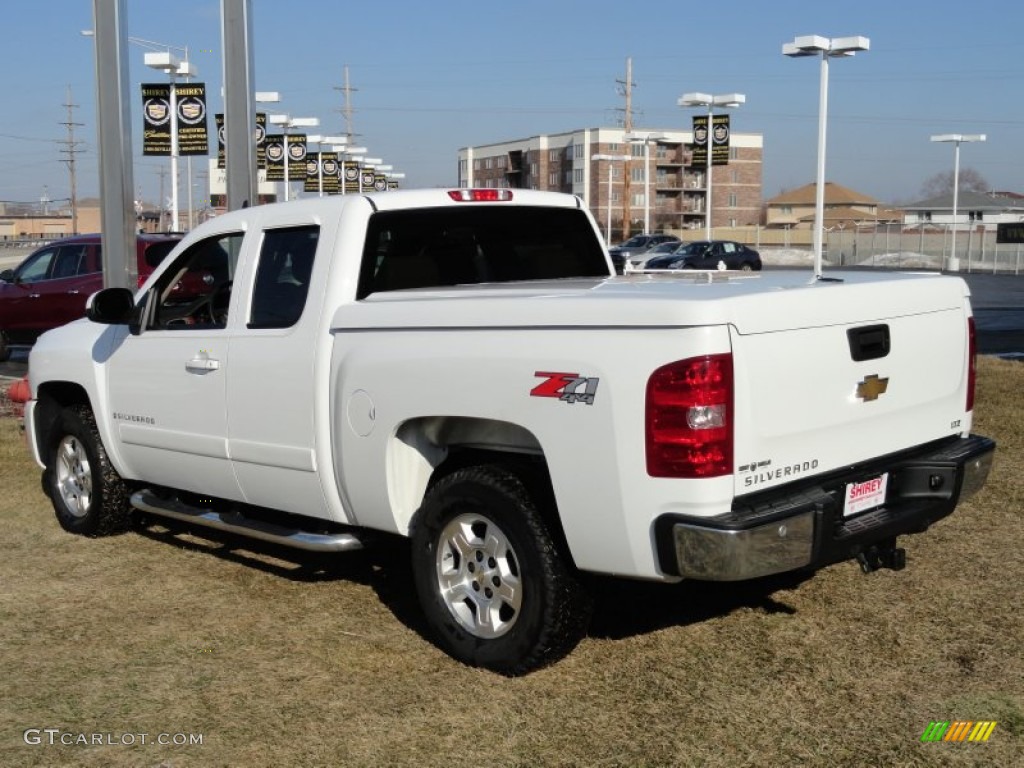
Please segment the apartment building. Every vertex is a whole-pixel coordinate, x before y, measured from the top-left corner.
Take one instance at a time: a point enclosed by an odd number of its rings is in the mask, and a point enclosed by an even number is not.
[[[708,168],[693,166],[692,130],[635,130],[628,134],[622,128],[592,128],[459,149],[458,158],[458,179],[461,187],[522,188],[567,192],[583,198],[604,231],[611,221],[612,241],[638,231],[673,231],[705,229],[708,221]],[[760,134],[732,132],[730,141],[728,165],[714,166],[711,171],[711,223],[712,227],[749,226],[759,224],[762,193],[763,138]]]

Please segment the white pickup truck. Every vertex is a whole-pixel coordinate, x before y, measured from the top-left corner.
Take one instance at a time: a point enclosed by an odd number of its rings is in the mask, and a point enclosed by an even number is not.
[[[511,675],[562,657],[585,635],[589,613],[588,572],[654,580],[743,580],[857,558],[864,570],[905,565],[896,536],[923,531],[984,483],[996,446],[971,432],[975,371],[974,331],[968,292],[962,280],[929,274],[836,273],[821,281],[801,272],[634,274],[616,277],[591,215],[574,196],[529,191],[460,189],[353,195],[250,208],[221,216],[192,231],[137,292],[108,288],[90,298],[88,317],[45,334],[31,352],[26,434],[62,527],[89,536],[123,532],[133,513],[320,552],[343,552],[366,546],[379,531],[411,538],[413,579],[427,620],[443,650],[461,660]]]

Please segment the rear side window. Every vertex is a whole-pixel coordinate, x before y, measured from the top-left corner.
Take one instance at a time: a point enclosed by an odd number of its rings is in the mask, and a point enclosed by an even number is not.
[[[61,246],[54,261],[50,276],[51,279],[58,279],[74,277],[87,272],[86,254],[87,246],[83,244]]]
[[[305,226],[268,230],[264,234],[255,280],[250,318],[248,328],[286,328],[295,325],[301,316],[307,300],[319,233],[319,226]]]
[[[373,293],[411,288],[581,277],[605,277],[610,275],[602,248],[584,212],[577,209],[469,205],[443,208],[377,212],[370,219],[360,275],[358,299]]]

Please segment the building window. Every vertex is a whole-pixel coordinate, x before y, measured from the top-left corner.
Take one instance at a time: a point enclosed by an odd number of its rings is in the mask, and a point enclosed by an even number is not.
[[[549,162],[557,162],[558,158],[558,150],[552,148],[549,152]]]
[[[984,215],[982,211],[971,211],[969,215],[969,220],[973,222],[980,222],[984,220]]]
[[[729,221],[729,227],[733,227],[733,228],[737,227],[737,220],[734,218],[730,218]]]
[[[558,176],[557,172],[550,172],[549,175],[549,187],[553,188],[557,187],[558,181]]]
[[[635,143],[631,143],[630,152],[633,157],[644,157],[644,148],[642,144]]]
[[[574,159],[579,159],[583,157],[584,153],[583,148],[584,150],[584,144],[575,144],[573,148],[574,154]]]
[[[644,168],[631,168],[631,180],[635,182],[644,182]]]
[[[642,194],[635,194],[631,196],[631,205],[634,207],[640,207],[645,205],[645,195],[641,193]]]
[[[738,147],[734,146],[730,146],[729,153],[729,157],[731,160],[735,160],[739,158],[738,151]]]
[[[730,178],[732,183],[737,183],[738,181],[738,171],[734,169],[730,171]]]
[[[481,160],[479,159],[475,159],[474,162],[474,166],[473,166],[475,170],[480,170],[481,168]]]
[[[608,144],[608,152],[620,152],[620,144],[617,142],[613,142]]]
[[[536,176],[538,172],[538,168],[537,163],[530,163],[530,175],[532,176]]]
[[[932,212],[928,211],[924,211],[919,214],[920,220],[930,222],[932,219]]]
[[[582,168],[580,169],[575,169],[574,174],[574,183],[583,183],[584,179],[584,172]]]
[[[737,206],[737,195],[734,193],[729,193],[728,198],[728,207],[733,208]]]

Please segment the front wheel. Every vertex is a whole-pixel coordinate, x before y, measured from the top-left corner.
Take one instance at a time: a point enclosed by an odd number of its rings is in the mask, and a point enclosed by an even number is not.
[[[562,558],[531,494],[518,475],[500,465],[464,468],[442,479],[427,494],[413,530],[413,573],[421,605],[441,647],[459,661],[509,675],[521,674],[561,658],[577,644],[586,631],[591,602],[571,566]]]
[[[46,486],[60,526],[71,533],[89,536],[101,536],[122,533],[128,528],[129,514],[128,493],[124,483],[111,464],[101,441],[92,411],[86,406],[76,406],[63,409],[52,435],[47,455]]]

